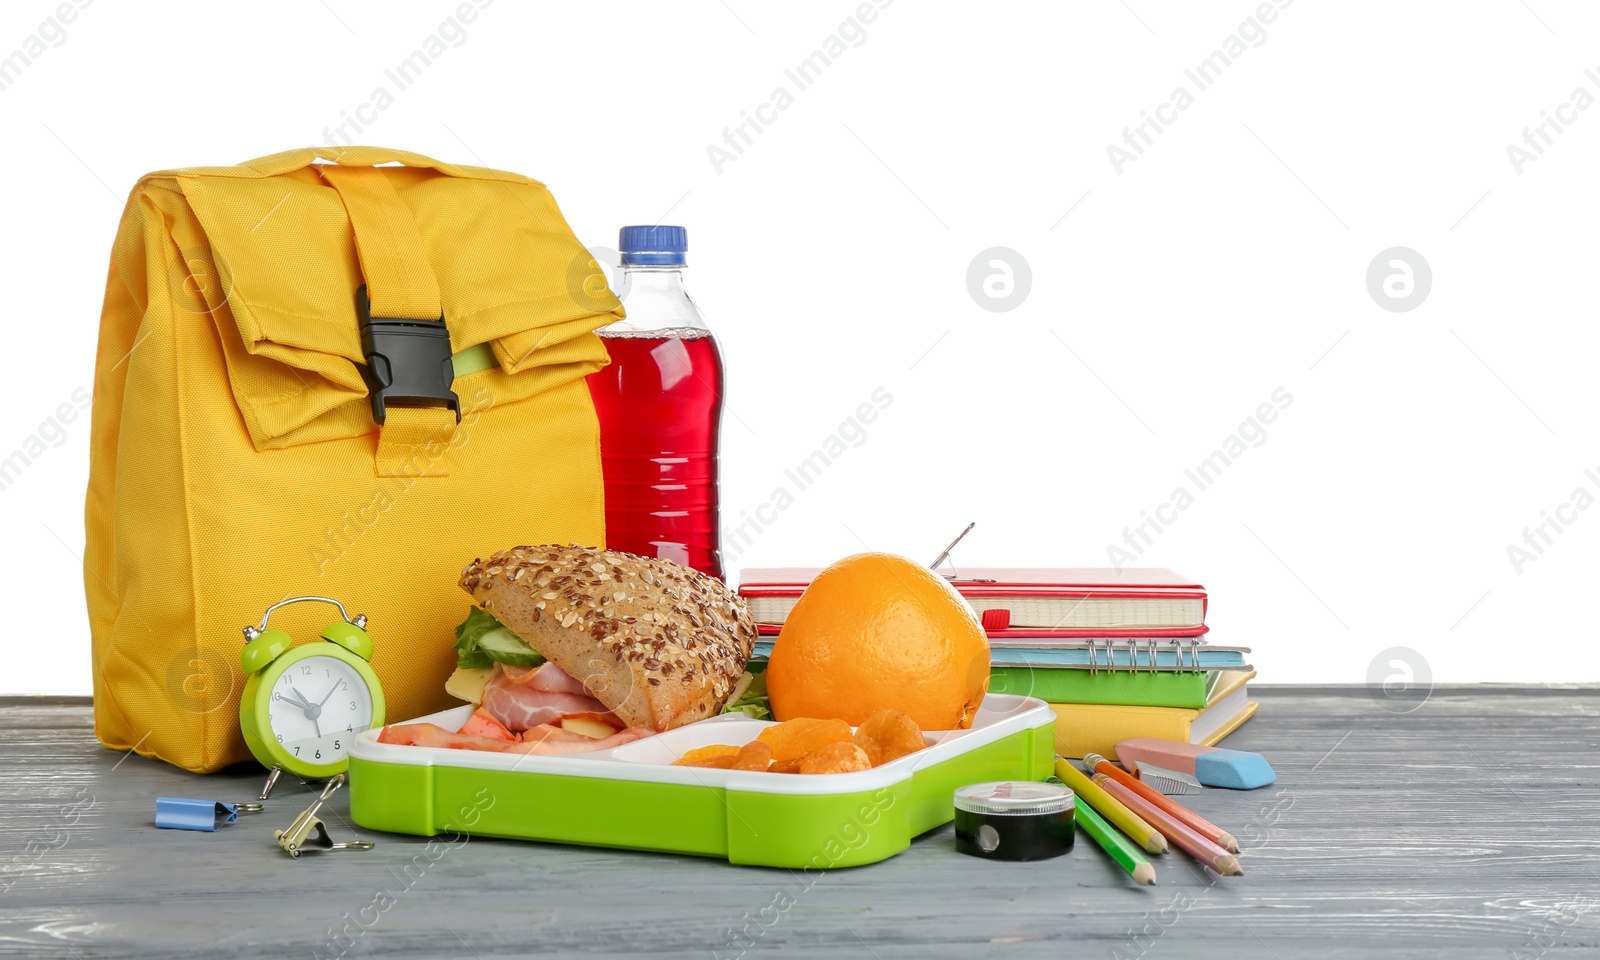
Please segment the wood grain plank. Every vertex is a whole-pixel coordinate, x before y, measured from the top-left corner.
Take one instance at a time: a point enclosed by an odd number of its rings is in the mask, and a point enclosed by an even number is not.
[[[1087,841],[1061,860],[1009,866],[958,856],[948,826],[917,840],[909,851],[884,863],[818,877],[692,858],[481,839],[450,843],[364,832],[350,825],[342,795],[328,809],[330,831],[377,841],[376,850],[291,861],[270,839],[312,796],[304,784],[284,782],[267,813],[211,834],[156,830],[151,823],[156,795],[248,800],[259,789],[260,770],[244,768],[205,778],[103,749],[93,740],[87,703],[69,698],[10,698],[0,705],[0,957],[398,957],[587,956],[754,957],[777,953],[810,957],[1228,957],[1590,957],[1600,939],[1600,689],[1441,688],[1411,713],[1393,713],[1360,690],[1263,688],[1261,713],[1227,742],[1270,757],[1279,783],[1252,793],[1207,790],[1191,806],[1242,838],[1246,876],[1221,881],[1176,854],[1157,860],[1161,886],[1137,889]]]

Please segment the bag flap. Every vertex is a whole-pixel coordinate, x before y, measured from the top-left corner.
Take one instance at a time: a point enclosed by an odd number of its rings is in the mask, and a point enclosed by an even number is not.
[[[224,341],[232,390],[258,450],[364,434],[375,430],[360,367],[365,365],[354,300],[363,281],[350,222],[339,194],[319,172],[318,156],[349,165],[407,164],[383,168],[415,220],[436,276],[458,371],[456,388],[464,413],[486,394],[494,404],[516,400],[591,373],[606,364],[606,351],[593,330],[623,317],[623,311],[588,252],[576,239],[544,185],[521,175],[439,163],[418,155],[375,148],[320,149],[284,153],[235,167],[186,169],[146,177],[182,192],[203,237],[174,239],[191,277],[208,270],[203,298]],[[474,362],[463,363],[460,353],[474,349]],[[485,345],[493,352],[493,365],[480,356]]]

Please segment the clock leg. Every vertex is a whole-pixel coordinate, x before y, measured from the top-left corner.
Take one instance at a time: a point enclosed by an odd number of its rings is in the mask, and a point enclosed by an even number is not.
[[[266,801],[277,782],[280,776],[282,771],[280,767],[274,766],[271,770],[268,777],[258,798],[259,801]]]

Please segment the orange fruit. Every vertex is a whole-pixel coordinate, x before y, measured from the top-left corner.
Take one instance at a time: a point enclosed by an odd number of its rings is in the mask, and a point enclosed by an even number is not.
[[[977,614],[945,579],[912,560],[885,553],[864,553],[845,558],[824,569],[805,590],[786,619],[772,653],[766,675],[769,700],[775,718],[839,718],[856,727],[881,710],[892,709],[905,713],[922,731],[969,728],[990,682],[990,648]]]

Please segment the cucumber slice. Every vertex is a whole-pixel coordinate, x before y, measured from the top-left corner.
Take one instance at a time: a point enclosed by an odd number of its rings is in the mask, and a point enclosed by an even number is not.
[[[511,666],[529,668],[538,666],[546,662],[546,658],[533,649],[517,635],[506,627],[502,626],[486,632],[478,639],[478,649],[493,660]]]

